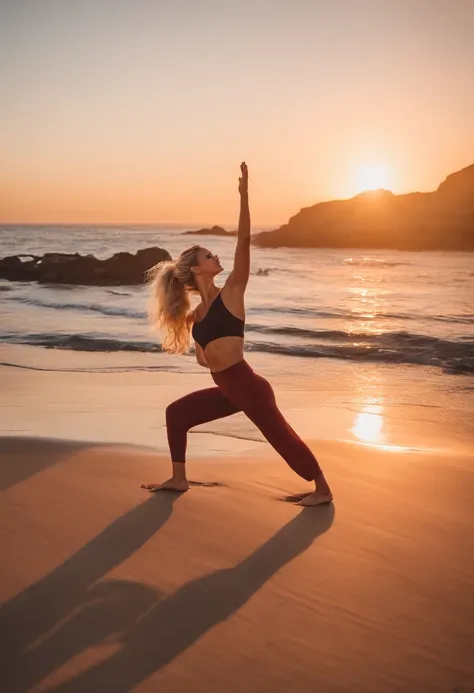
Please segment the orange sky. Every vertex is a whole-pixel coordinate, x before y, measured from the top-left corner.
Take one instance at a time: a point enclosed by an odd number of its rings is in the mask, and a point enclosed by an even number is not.
[[[64,1],[48,3],[4,3],[0,31],[0,74],[2,86],[0,181],[0,221],[4,223],[218,223],[235,226],[238,213],[237,179],[239,162],[245,158],[250,168],[252,221],[257,225],[282,224],[302,207],[324,199],[351,196],[378,179],[366,171],[385,171],[379,182],[397,192],[434,189],[447,174],[474,162],[474,90],[471,83],[474,64],[474,2],[446,0],[334,0],[323,5],[309,0],[286,2],[259,0],[223,3],[216,0],[124,3],[118,0],[77,3]]]

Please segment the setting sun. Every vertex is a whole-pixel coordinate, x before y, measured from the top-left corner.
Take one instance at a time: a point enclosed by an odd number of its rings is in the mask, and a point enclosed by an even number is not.
[[[355,183],[354,187],[357,193],[369,190],[383,189],[390,190],[392,186],[392,175],[387,165],[380,163],[370,163],[359,166],[355,173]]]

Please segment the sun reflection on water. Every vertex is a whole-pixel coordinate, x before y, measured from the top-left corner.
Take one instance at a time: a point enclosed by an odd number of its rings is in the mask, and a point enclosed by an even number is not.
[[[413,448],[387,442],[387,437],[384,431],[385,418],[383,414],[383,407],[379,404],[371,403],[364,406],[362,411],[357,413],[350,431],[355,438],[357,443],[390,452],[407,452],[413,449]]]
[[[389,291],[377,285],[381,280],[381,270],[370,266],[364,274],[354,272],[351,278],[351,283],[348,289],[351,315],[347,324],[347,334],[361,333],[374,336],[384,332],[386,328],[386,320],[384,314],[386,307],[386,301]]]
[[[385,437],[383,433],[384,420],[382,414],[382,407],[379,405],[371,404],[365,406],[363,411],[357,414],[351,431],[357,439],[365,443],[380,444],[385,442]]]

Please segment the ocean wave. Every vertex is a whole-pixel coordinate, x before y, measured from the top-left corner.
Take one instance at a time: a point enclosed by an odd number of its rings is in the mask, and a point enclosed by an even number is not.
[[[452,314],[440,315],[397,313],[393,312],[380,312],[375,315],[368,316],[363,313],[355,313],[351,311],[341,309],[323,310],[283,306],[265,306],[263,307],[253,307],[246,310],[248,315],[256,315],[268,313],[275,313],[281,315],[288,315],[305,317],[310,318],[327,318],[351,321],[386,320],[398,320],[422,322],[436,322],[466,324],[474,324],[474,314],[464,314],[458,315]]]
[[[253,276],[267,276],[271,274],[285,274],[294,275],[294,268],[284,267],[268,266],[270,267],[261,267],[255,270],[253,270],[249,273]]]
[[[401,342],[428,344],[436,342],[443,341],[436,337],[423,335],[406,331],[382,332],[357,332],[341,330],[321,330],[287,326],[275,327],[247,324],[246,329],[246,333],[254,333],[266,335],[271,335],[292,336],[300,339],[327,340],[343,342],[378,342],[382,341],[386,338],[395,338]],[[471,342],[474,338],[467,336],[462,336],[458,339],[448,342],[456,344],[461,341]]]
[[[56,283],[50,283],[46,282],[39,284],[36,282],[22,282],[23,286],[31,286],[35,291],[44,289],[47,290],[53,290],[56,292],[60,291],[63,292],[75,292],[79,291],[85,288],[81,285],[66,284]]]
[[[336,334],[340,344],[301,344],[290,345],[267,341],[246,341],[246,350],[297,357],[316,358],[333,358],[347,360],[413,364],[435,366],[450,372],[464,373],[474,373],[474,342],[456,342],[423,335],[400,332],[393,333],[348,335],[339,331],[333,331],[330,339],[335,340]],[[35,345],[51,348],[98,352],[162,352],[161,346],[157,343],[146,341],[124,340],[87,335],[41,334],[24,334],[0,333],[0,342]]]
[[[257,314],[275,313],[283,315],[291,315],[316,318],[320,317],[337,318],[343,317],[346,311],[338,311],[337,309],[333,311],[327,311],[308,308],[289,307],[284,305],[276,306],[268,306],[257,306],[246,309],[247,314]]]
[[[105,305],[82,303],[65,303],[50,301],[35,299],[22,296],[15,296],[10,300],[33,306],[61,310],[74,310],[84,312],[97,312],[104,315],[144,320],[147,314],[143,311],[136,311],[122,307],[104,306]]]
[[[269,326],[246,324],[246,332],[250,333],[254,332],[259,334],[272,335],[292,336],[304,339],[342,340],[351,340],[357,336],[341,330],[317,330],[286,326],[278,327],[271,327]],[[356,335],[359,337],[362,335]]]
[[[334,345],[284,345],[271,342],[247,342],[246,348],[250,351],[254,351],[309,358],[332,358],[357,361],[420,365],[440,367],[447,372],[458,373],[474,373],[474,342],[468,343],[461,343],[414,335],[404,337],[403,333],[379,335],[379,340],[371,343],[366,340],[350,344]]]
[[[65,349],[80,351],[103,352],[112,352],[129,351],[147,353],[154,353],[162,351],[161,346],[155,342],[141,341],[128,341],[110,338],[76,334],[72,335],[49,333],[36,333],[24,334],[0,333],[0,342],[19,344],[27,344],[35,346],[40,346],[48,348]]]

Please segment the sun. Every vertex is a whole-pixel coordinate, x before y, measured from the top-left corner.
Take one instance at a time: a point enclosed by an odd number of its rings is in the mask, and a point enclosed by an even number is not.
[[[358,167],[355,172],[354,188],[357,194],[358,193],[369,190],[383,189],[390,190],[392,186],[392,178],[390,169],[386,164],[380,163],[366,163]]]

